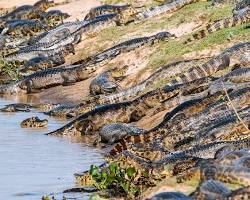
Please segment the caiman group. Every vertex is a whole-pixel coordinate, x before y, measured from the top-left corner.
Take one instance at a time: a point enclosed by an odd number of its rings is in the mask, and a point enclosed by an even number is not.
[[[91,8],[86,15],[75,21],[68,21],[69,14],[53,9],[56,3],[51,0],[41,0],[32,5],[24,5],[2,13],[0,17],[0,76],[1,80],[0,95],[5,96],[31,95],[59,86],[61,90],[83,81],[90,80],[88,87],[89,93],[82,101],[74,104],[48,102],[36,104],[10,104],[0,109],[1,112],[28,112],[33,109],[51,116],[65,118],[69,120],[65,125],[54,131],[47,133],[45,137],[92,137],[91,146],[104,149],[106,162],[100,166],[91,166],[89,171],[74,174],[79,187],[69,190],[81,192],[92,186],[95,192],[108,198],[138,199],[205,200],[250,200],[250,39],[250,0],[214,0],[210,1],[186,0],[153,1],[149,5],[147,1],[123,2],[119,4],[108,4],[104,2],[101,6]],[[93,53],[73,59],[69,62],[69,58],[75,55],[80,44],[91,45],[84,41],[93,40],[107,30],[125,30],[129,26],[131,31],[117,35],[110,34],[108,46],[100,48]],[[184,27],[182,21],[169,27],[164,25],[185,14],[188,9],[203,9],[204,13],[198,17],[202,20],[191,29]],[[34,116],[21,122],[20,128],[36,128],[48,126],[49,121]],[[135,59],[142,64],[146,60],[150,60],[155,53],[162,62],[151,62],[151,69],[135,70],[128,60]],[[226,6],[231,9],[227,16],[215,13]],[[195,49],[195,55],[192,50],[196,44],[207,44],[207,49]],[[191,19],[197,17],[194,13],[188,13],[182,20]],[[178,49],[181,44],[183,48],[190,48],[182,56]],[[239,30],[245,33],[237,38],[232,30]],[[194,183],[191,190],[185,189],[185,184]],[[160,23],[158,29],[150,30],[150,24],[155,27]],[[221,43],[213,43],[220,36]],[[164,189],[156,190],[160,184]],[[120,37],[118,42],[112,38]],[[227,31],[232,34],[222,35]],[[138,31],[132,31],[131,26]],[[172,44],[172,49],[167,49]]]

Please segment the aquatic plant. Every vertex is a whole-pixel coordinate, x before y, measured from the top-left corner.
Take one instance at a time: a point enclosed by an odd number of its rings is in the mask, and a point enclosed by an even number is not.
[[[0,60],[0,70],[1,74],[9,76],[11,79],[16,80],[19,78],[18,67],[19,66],[18,62],[14,61],[10,62],[6,62],[2,60]]]
[[[134,184],[133,183],[134,177],[135,179],[136,169],[133,167],[129,167],[123,168],[119,167],[116,163],[111,163],[107,168],[100,170],[101,169],[97,166],[92,165],[90,169],[90,173],[92,177],[95,181],[94,186],[98,188],[99,189],[116,189],[116,191],[120,191],[120,193],[124,193],[129,196],[135,196],[139,194],[140,193],[140,189]]]

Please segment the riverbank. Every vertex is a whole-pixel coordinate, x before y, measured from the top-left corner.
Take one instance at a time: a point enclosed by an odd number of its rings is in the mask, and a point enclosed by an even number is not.
[[[225,125],[233,115],[236,128],[242,126],[232,110],[218,108],[222,113],[217,113],[217,109],[211,111],[211,119],[206,117],[203,112],[208,112],[209,105],[220,105],[221,101],[226,108],[229,104],[230,98],[226,98],[222,86],[218,87],[218,92],[214,93],[215,78],[222,77],[240,66],[246,67],[243,56],[239,58],[234,47],[231,51],[235,53],[232,60],[229,54],[218,61],[214,61],[215,56],[224,52],[229,48],[241,43],[249,41],[250,33],[245,24],[227,28],[223,27],[204,37],[196,40],[191,40],[193,34],[208,24],[228,17],[232,17],[233,5],[227,3],[217,7],[211,6],[211,2],[201,1],[193,2],[174,12],[123,25],[115,25],[96,32],[83,34],[82,42],[74,45],[76,54],[65,56],[65,66],[92,56],[123,42],[138,38],[151,36],[164,31],[168,31],[176,36],[162,40],[155,40],[146,44],[137,46],[129,50],[131,44],[127,45],[117,56],[113,51],[109,59],[96,64],[97,68],[95,72],[87,72],[90,77],[85,80],[66,85],[64,81],[60,86],[49,85],[46,89],[40,90],[28,95],[14,95],[4,98],[18,102],[66,104],[66,110],[68,105],[74,105],[84,102],[83,109],[90,105],[90,109],[97,107],[94,111],[88,112],[73,119],[73,123],[68,125],[70,119],[62,123],[58,123],[42,133],[50,133],[68,123],[67,127],[59,130],[58,135],[68,135],[75,140],[75,134],[80,138],[80,146],[86,144],[80,150],[84,153],[76,158],[86,162],[88,167],[83,166],[80,171],[88,170],[92,163],[100,164],[95,159],[106,150],[101,149],[98,153],[92,148],[86,146],[93,146],[93,141],[84,140],[89,135],[99,141],[101,127],[116,122],[122,122],[137,126],[145,130],[156,129],[151,131],[152,136],[148,137],[142,134],[138,137],[130,137],[126,140],[116,141],[118,146],[106,144],[110,149],[115,146],[114,151],[129,148],[125,153],[117,157],[113,156],[111,161],[131,166],[138,170],[138,176],[127,175],[135,170],[130,168],[122,181],[118,176],[120,185],[118,187],[127,193],[131,192],[132,196],[142,191],[141,198],[150,197],[159,192],[180,191],[188,195],[198,186],[198,181],[194,182],[177,183],[177,177],[170,177],[176,172],[180,179],[186,176],[181,173],[189,171],[184,167],[194,169],[194,160],[198,166],[197,156],[192,160],[184,159],[179,163],[170,167],[166,163],[167,179],[159,181],[162,177],[154,176],[154,170],[151,175],[147,170],[153,168],[151,164],[162,158],[166,157],[197,145],[195,134],[202,130],[209,132],[206,128],[216,129],[220,133],[225,133],[218,120],[217,127],[213,127],[213,112],[216,112],[216,117],[226,116]],[[116,99],[117,104],[101,105],[90,93],[90,82],[103,72],[109,70],[114,71],[115,68],[125,69],[124,73],[116,79],[112,79],[118,86],[120,92],[147,80],[148,84],[144,89],[137,93],[137,99],[129,98],[132,102],[126,103],[120,99]],[[98,1],[73,0],[51,8],[49,10],[58,9],[71,15],[66,21],[82,20],[89,9],[102,4]],[[152,0],[146,2],[144,0],[134,2],[136,7],[149,7],[161,4]],[[108,188],[114,184],[105,185],[106,171],[99,180],[101,189]],[[132,177],[137,181],[130,191],[127,185],[127,176]],[[62,153],[69,157],[74,156],[74,152],[68,155],[61,147],[57,148],[54,144],[58,157]],[[26,1],[10,1],[4,6],[9,7],[26,3]],[[246,101],[241,104],[236,101],[235,106],[240,105],[239,109],[245,114],[245,106],[250,102]],[[199,138],[202,145],[214,141],[209,137],[205,141]],[[70,82],[73,78],[67,74],[61,75]],[[55,138],[59,140],[67,138],[63,138],[54,136],[48,137],[44,135],[43,138]],[[200,159],[207,159],[207,154],[203,157],[203,153],[197,154]],[[176,87],[171,85],[173,80],[179,81]],[[34,115],[46,116],[35,111],[30,114]],[[179,138],[190,133],[183,141]],[[55,118],[49,118],[53,125]],[[227,131],[235,130],[233,125]],[[45,85],[48,80],[38,77],[43,80]],[[47,79],[53,81],[53,75]],[[204,76],[213,76],[205,80]],[[112,4],[113,0],[104,2]],[[22,118],[30,116],[22,114]],[[71,116],[72,111],[67,111],[69,115]],[[192,81],[191,87],[187,82]],[[56,1],[59,5],[63,1]],[[193,79],[199,80],[193,83]],[[219,137],[218,141],[224,140]],[[150,76],[157,74],[154,78]],[[228,93],[232,91],[229,87]],[[73,160],[71,164],[78,161]],[[67,116],[62,114],[62,118]]]

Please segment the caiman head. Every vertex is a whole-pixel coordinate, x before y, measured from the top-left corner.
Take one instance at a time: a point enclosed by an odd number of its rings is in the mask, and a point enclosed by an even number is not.
[[[134,21],[136,17],[139,12],[139,11],[134,8],[135,7],[129,6],[125,9],[119,10],[116,12],[118,13],[116,23],[119,25],[127,24]]]
[[[60,52],[59,53],[54,55],[48,58],[56,65],[60,65],[65,63],[65,59],[63,54],[64,53]]]
[[[175,35],[170,33],[166,31],[161,32],[157,33],[154,37],[156,38],[154,39],[162,40],[166,40],[168,38],[176,38],[176,36]]]
[[[41,0],[37,2],[34,4],[34,7],[42,11],[45,11],[49,8],[55,6],[55,4],[53,0]]]
[[[109,82],[104,82],[101,87],[102,92],[105,94],[109,94],[114,92],[117,91],[118,87],[119,87],[116,83],[112,81],[107,81]]]
[[[47,126],[48,122],[48,120],[46,119],[42,120],[40,119],[36,116],[37,117],[33,117],[23,120],[25,121],[22,121],[20,125],[21,125],[22,128],[34,128],[43,127]]]
[[[48,21],[53,20],[59,22],[57,21],[61,21],[71,16],[67,13],[62,12],[59,10],[51,10],[51,11],[44,13],[42,13],[41,17],[44,21]]]
[[[64,46],[64,50],[63,51],[64,55],[66,55],[71,54],[69,53],[75,54],[75,52],[74,45],[72,44],[68,44]]]
[[[21,88],[21,86],[20,88],[18,82],[13,82],[15,83],[11,83],[6,85],[1,85],[0,88],[0,94],[13,94],[22,93],[26,93],[26,90]]]

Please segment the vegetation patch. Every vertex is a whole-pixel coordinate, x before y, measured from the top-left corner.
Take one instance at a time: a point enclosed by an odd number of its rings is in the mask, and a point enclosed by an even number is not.
[[[17,80],[19,77],[18,69],[19,65],[18,62],[13,61],[11,62],[6,62],[2,60],[0,60],[0,72],[2,76],[7,76],[11,79],[13,80]]]
[[[93,185],[99,189],[112,189],[121,194],[125,194],[132,197],[137,195],[140,193],[140,189],[134,184],[133,183],[134,177],[135,179],[136,169],[133,167],[121,168],[115,163],[111,163],[108,168],[107,168],[100,170],[98,166],[91,166],[90,173],[95,182]]]

